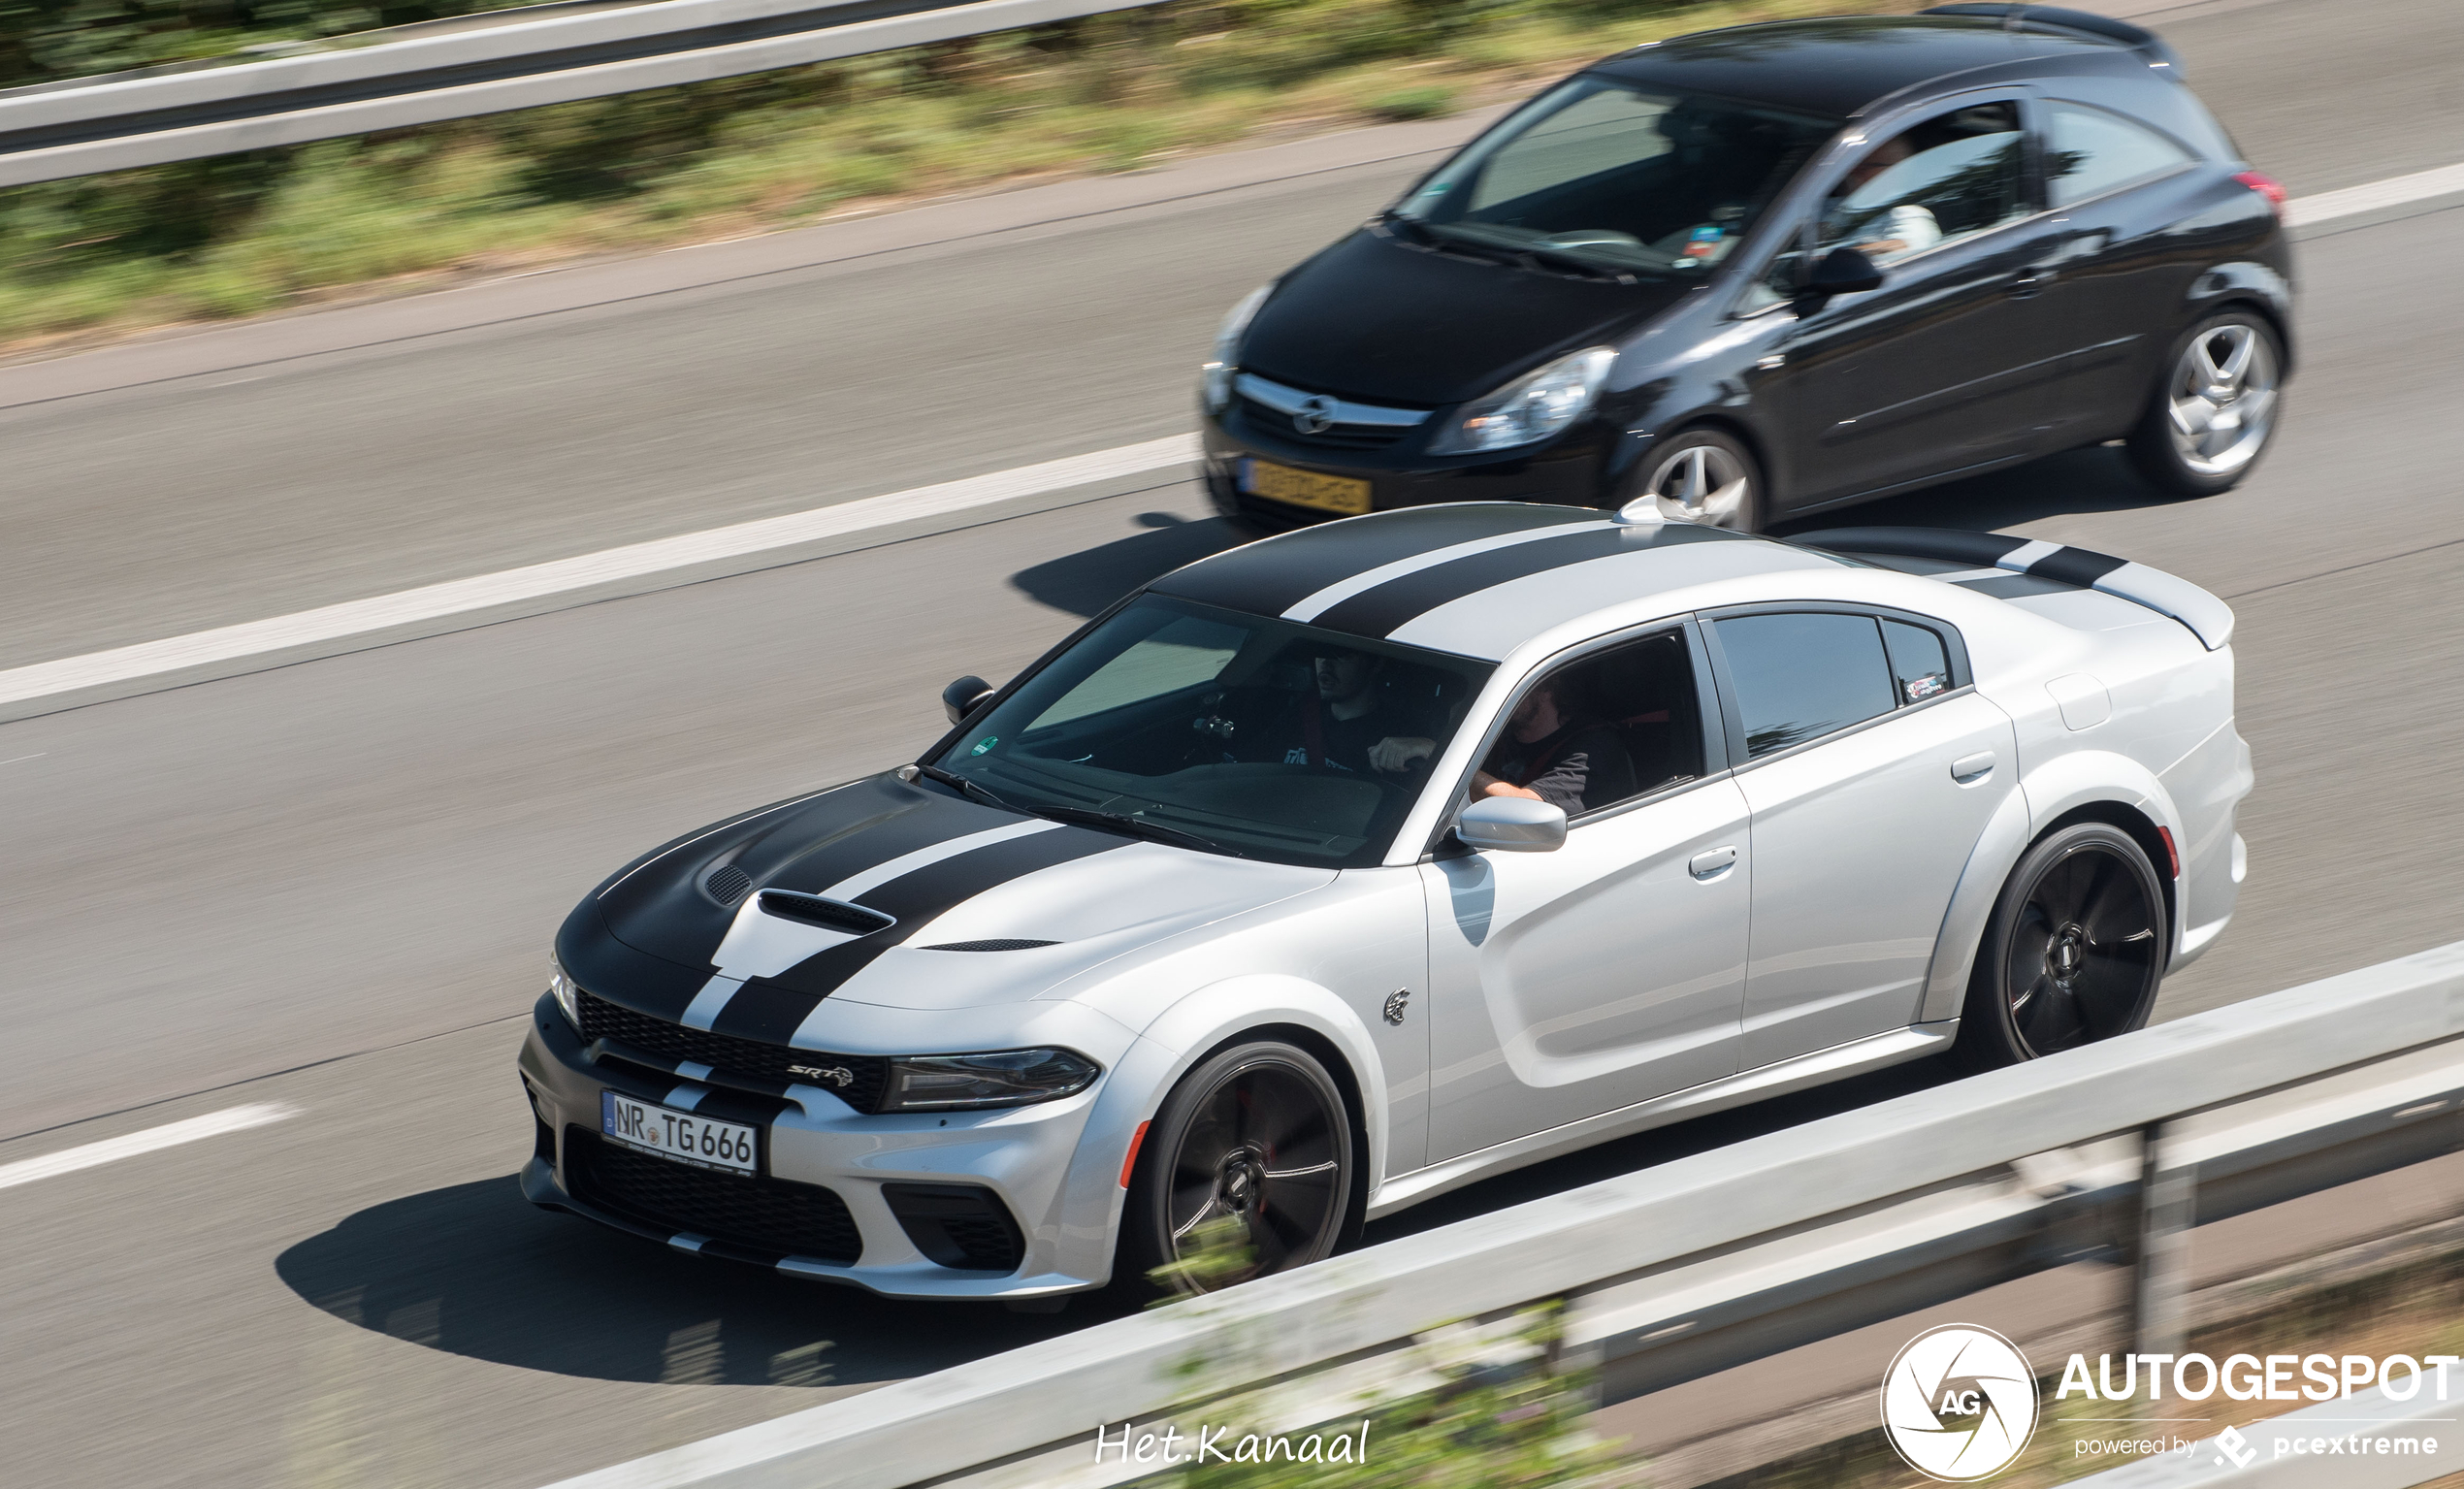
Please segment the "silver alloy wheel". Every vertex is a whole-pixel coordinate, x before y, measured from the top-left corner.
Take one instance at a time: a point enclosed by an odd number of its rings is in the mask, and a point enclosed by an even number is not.
[[[1728,530],[1739,528],[1746,514],[1750,476],[1743,463],[1732,452],[1715,444],[1696,444],[1665,454],[1650,474],[1645,489],[1651,493],[1662,517]]]
[[[2198,474],[2211,477],[2232,474],[2255,458],[2270,437],[2278,392],[2278,360],[2269,340],[2253,325],[2230,323],[2217,326],[2194,339],[2184,352],[2167,387],[2168,416],[2174,446],[2184,466]]]

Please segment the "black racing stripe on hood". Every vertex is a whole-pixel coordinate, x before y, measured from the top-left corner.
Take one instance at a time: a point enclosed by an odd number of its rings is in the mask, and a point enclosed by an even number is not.
[[[845,825],[795,852],[795,858],[772,874],[757,877],[761,887],[820,894],[838,883],[905,855],[1023,820],[1022,815],[1001,811],[980,803],[892,782],[867,783],[882,799],[882,809],[852,818]]]
[[[1406,573],[1341,601],[1314,618],[1313,625],[1367,637],[1381,638],[1437,607],[1493,587],[1564,566],[1654,547],[1702,541],[1739,540],[1740,535],[1681,522],[1591,529],[1468,555]],[[1585,512],[1584,519],[1597,521],[1599,513]]]
[[[568,915],[554,943],[559,961],[583,988],[633,1011],[672,1022],[680,1020],[685,1010],[709,980],[708,965],[697,970],[639,950],[616,938],[609,930],[596,902],[585,899]]]
[[[713,1032],[784,1045],[821,1001],[892,947],[901,944],[936,917],[981,893],[1034,871],[1131,845],[1133,840],[1091,829],[1066,826],[999,841],[942,859],[882,884],[857,897],[856,902],[895,917],[897,923],[890,928],[832,947],[772,978],[749,980],[727,1003],[712,1024]]]
[[[1155,592],[1259,615],[1276,616],[1328,586],[1379,566],[1468,541],[1570,523],[1598,520],[1600,513],[1591,509],[1518,503],[1468,503],[1381,513],[1297,532],[1209,558],[1160,578],[1151,586]]]

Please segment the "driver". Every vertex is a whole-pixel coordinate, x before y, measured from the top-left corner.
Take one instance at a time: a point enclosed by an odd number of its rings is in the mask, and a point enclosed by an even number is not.
[[[1823,233],[1826,243],[1845,238],[1849,245],[1877,258],[1922,250],[1938,243],[1944,234],[1931,210],[1916,203],[1901,203],[1852,227],[1844,225]],[[1906,134],[1882,143],[1847,172],[1833,191],[1827,214],[1836,220],[1844,213],[1848,198],[1891,168],[1910,158],[1915,152]]]
[[[1488,761],[1473,777],[1471,795],[1514,796],[1550,802],[1570,815],[1618,801],[1634,793],[1633,762],[1616,729],[1607,724],[1580,719],[1566,702],[1560,678],[1542,681],[1518,702]]]

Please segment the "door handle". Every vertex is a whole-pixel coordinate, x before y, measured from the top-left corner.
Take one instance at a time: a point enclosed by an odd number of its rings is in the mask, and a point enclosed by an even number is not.
[[[1703,852],[1693,857],[1689,863],[1689,872],[1698,880],[1713,879],[1735,865],[1738,853],[1735,846],[1726,846]]]
[[[1955,782],[1963,785],[1969,784],[1990,774],[1997,762],[1993,751],[1980,751],[1961,758],[1950,763],[1950,772]]]

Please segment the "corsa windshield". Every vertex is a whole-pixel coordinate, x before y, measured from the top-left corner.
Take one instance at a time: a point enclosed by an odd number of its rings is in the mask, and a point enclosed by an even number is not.
[[[1133,601],[1058,656],[968,729],[933,764],[973,791],[1021,811],[1102,825],[1090,813],[1164,841],[1286,863],[1338,867],[1377,863],[1491,668],[1489,664],[1151,595]]]
[[[1734,250],[1789,180],[1842,122],[1715,99],[1652,91],[1590,74],[1570,81],[1511,115],[1440,170],[1388,215],[1409,236],[1508,259],[1522,253],[1543,268],[1572,259],[1599,272],[1667,278],[1704,276]]]

